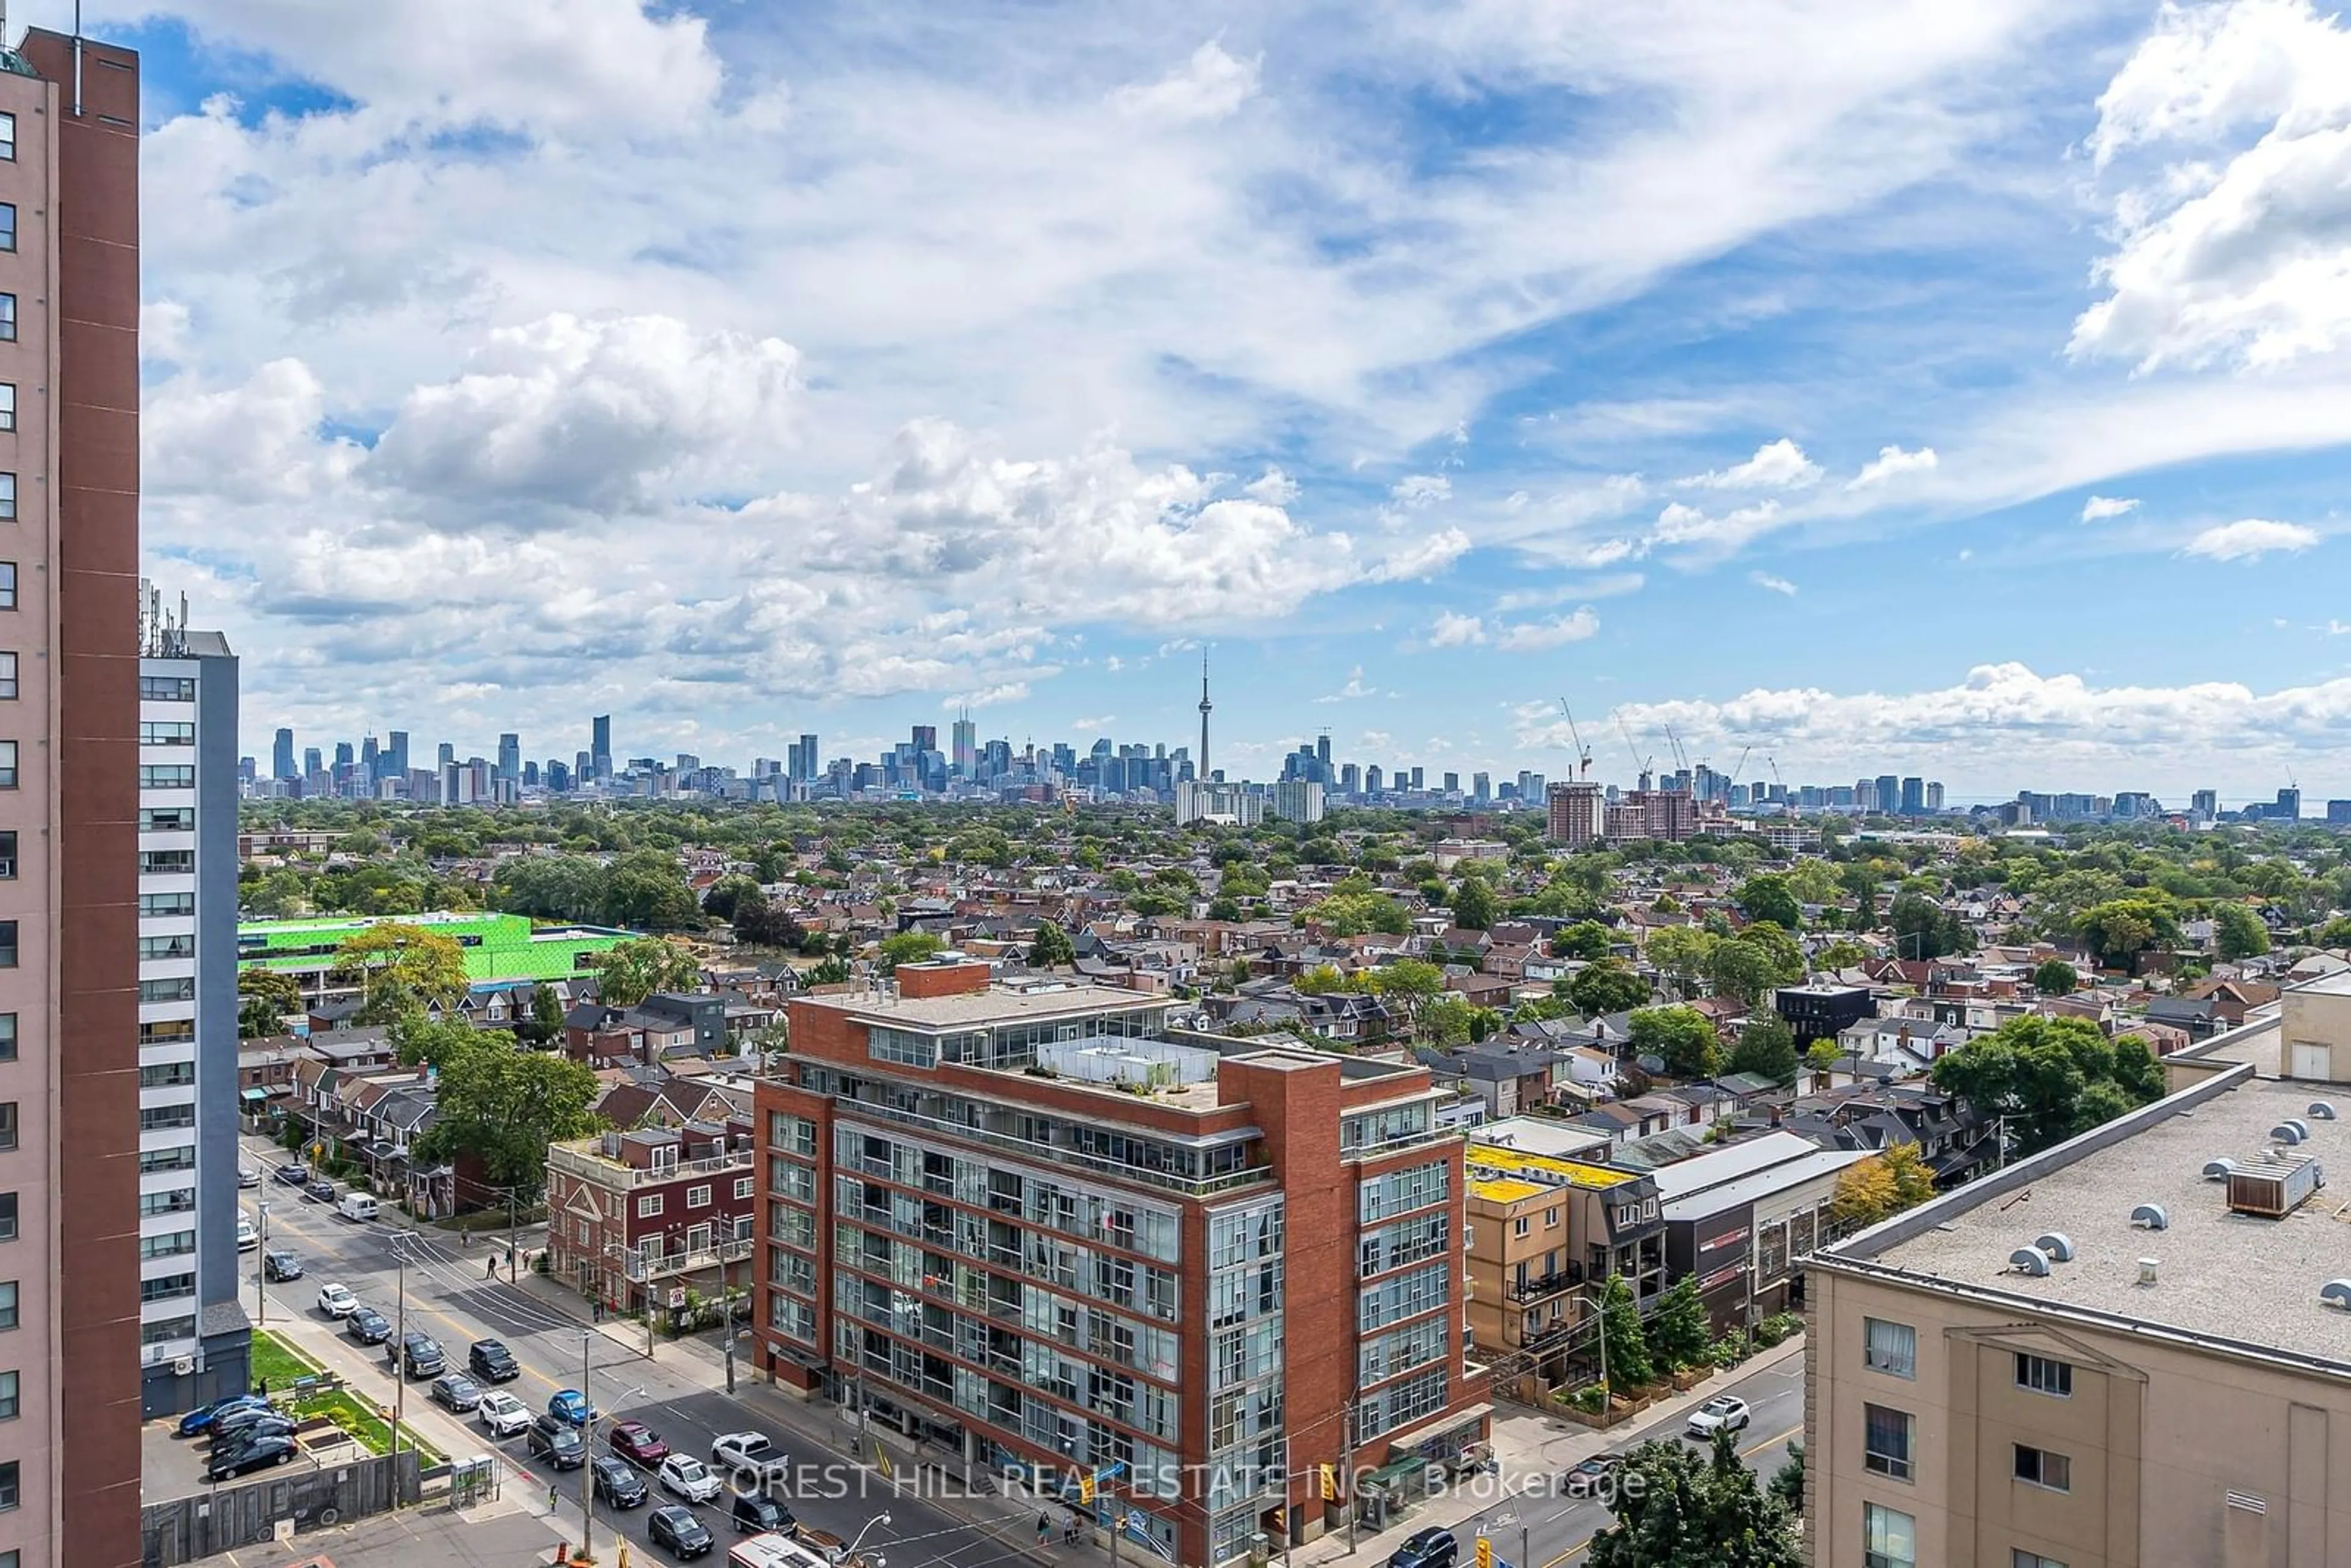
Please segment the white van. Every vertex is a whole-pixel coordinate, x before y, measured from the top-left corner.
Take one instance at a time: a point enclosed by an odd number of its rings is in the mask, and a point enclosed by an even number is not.
[[[338,1211],[343,1218],[356,1221],[371,1221],[377,1218],[380,1208],[378,1200],[371,1195],[360,1193],[347,1193],[338,1202]]]
[[[733,1547],[727,1558],[731,1568],[831,1568],[828,1559],[779,1533],[765,1533],[742,1541]]]
[[[258,1248],[260,1240],[258,1232],[251,1217],[241,1211],[238,1217],[236,1248],[240,1252],[250,1251]]]

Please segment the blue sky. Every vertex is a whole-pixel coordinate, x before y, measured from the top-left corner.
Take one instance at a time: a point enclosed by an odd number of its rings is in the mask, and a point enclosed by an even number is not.
[[[1614,778],[1671,726],[1721,767],[1750,746],[1792,781],[1919,771],[1969,798],[2038,789],[2351,792],[2351,630],[2340,504],[2351,433],[2350,28],[2294,0],[2203,5],[1541,3],[1266,7],[656,5],[628,0],[423,0],[361,12],[286,0],[89,1],[90,26],[147,56],[147,527],[151,569],[246,655],[248,741],[291,722],[308,744],[395,727],[484,754],[511,727],[531,755],[569,757],[603,710],[629,752],[775,757],[803,728],[860,756],[968,702],[987,735],[1183,741],[1203,643],[1217,668],[1218,762],[1257,775],[1325,726],[1343,757],[1442,768],[1562,771],[1564,696]]]

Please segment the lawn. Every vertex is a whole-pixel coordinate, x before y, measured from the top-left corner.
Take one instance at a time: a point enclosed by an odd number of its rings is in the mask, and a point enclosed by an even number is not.
[[[252,1363],[255,1378],[266,1380],[273,1392],[298,1416],[329,1416],[371,1451],[380,1454],[390,1450],[391,1424],[374,1405],[345,1388],[325,1387],[296,1396],[298,1381],[317,1375],[322,1369],[277,1335],[265,1330],[255,1334],[252,1343]],[[444,1456],[417,1437],[413,1426],[403,1424],[402,1445],[418,1449],[427,1466],[442,1463]]]

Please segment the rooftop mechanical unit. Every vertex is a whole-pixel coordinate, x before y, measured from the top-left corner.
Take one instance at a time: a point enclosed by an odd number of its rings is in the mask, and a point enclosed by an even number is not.
[[[2324,1185],[2323,1166],[2310,1155],[2285,1149],[2277,1149],[2235,1164],[2226,1177],[2228,1206],[2232,1213],[2272,1218],[2284,1218]]]

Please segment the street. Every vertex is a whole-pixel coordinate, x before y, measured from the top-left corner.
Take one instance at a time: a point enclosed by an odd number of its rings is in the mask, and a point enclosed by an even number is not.
[[[1608,1509],[1600,1501],[1567,1498],[1560,1492],[1563,1478],[1545,1476],[1512,1497],[1499,1499],[1455,1531],[1464,1544],[1459,1562],[1468,1563],[1479,1521],[1484,1521],[1498,1561],[1520,1568],[1560,1568],[1579,1562],[1591,1538],[1612,1521]],[[1788,1458],[1791,1443],[1801,1437],[1802,1427],[1803,1364],[1800,1358],[1707,1387],[1708,1395],[1731,1395],[1747,1400],[1752,1413],[1750,1426],[1737,1437],[1740,1458],[1765,1482]],[[1629,1440],[1609,1450],[1619,1453],[1638,1444]],[[1649,1434],[1652,1437],[1672,1435],[1677,1429]]]
[[[437,1338],[457,1372],[472,1342],[494,1337],[506,1343],[523,1367],[520,1378],[500,1385],[537,1412],[560,1388],[583,1388],[602,1417],[642,1420],[679,1452],[706,1460],[714,1436],[731,1431],[763,1431],[794,1464],[794,1479],[782,1497],[803,1523],[883,1552],[890,1568],[986,1568],[1035,1555],[1013,1530],[977,1527],[851,1464],[765,1412],[786,1397],[758,1386],[744,1364],[740,1397],[727,1396],[716,1372],[693,1350],[665,1343],[652,1359],[586,1324],[584,1302],[573,1312],[529,1289],[484,1277],[486,1259],[505,1255],[504,1234],[463,1244],[453,1233],[409,1229],[392,1217],[358,1224],[270,1177],[286,1151],[261,1138],[241,1138],[241,1159],[264,1176],[264,1186],[239,1194],[248,1212],[266,1202],[268,1246],[292,1249],[306,1270],[301,1280],[268,1286],[264,1329],[309,1324],[297,1343],[348,1374],[356,1391],[391,1406],[394,1382],[380,1350],[357,1345],[315,1306],[320,1286],[338,1282],[395,1322],[403,1276],[408,1329]],[[554,1476],[527,1455],[522,1436],[498,1443],[475,1421],[464,1421],[475,1442],[457,1453],[498,1452],[511,1468],[507,1494],[544,1509],[551,1478],[560,1489],[552,1522],[575,1542],[581,1534],[580,1469]],[[667,1555],[648,1546],[644,1520],[668,1498],[648,1475],[649,1502],[622,1514],[601,1501],[594,1511],[593,1542],[607,1549],[616,1531],[657,1562]],[[717,1540],[712,1557],[722,1562],[733,1534],[725,1495],[694,1510]],[[410,1421],[430,1407],[428,1379],[408,1385],[404,1409]],[[246,1302],[256,1308],[252,1254],[246,1254]],[[590,1454],[604,1451],[601,1425]]]

